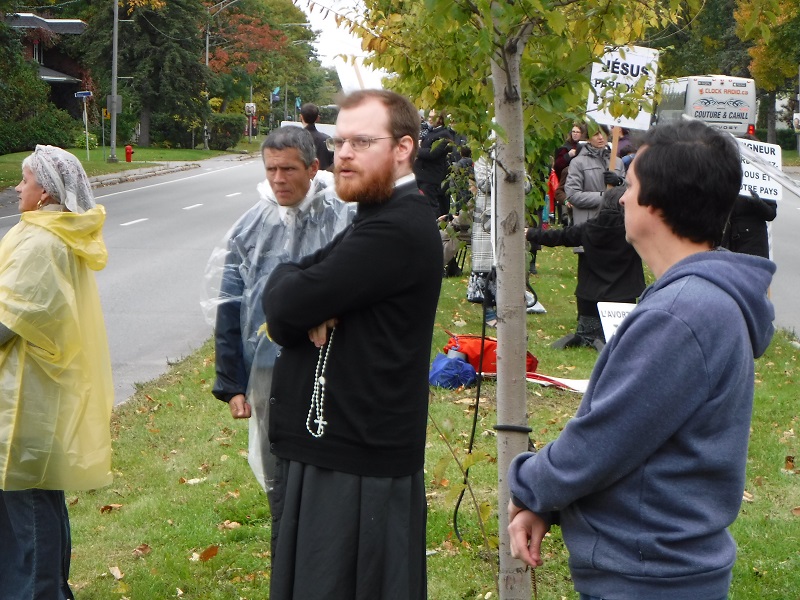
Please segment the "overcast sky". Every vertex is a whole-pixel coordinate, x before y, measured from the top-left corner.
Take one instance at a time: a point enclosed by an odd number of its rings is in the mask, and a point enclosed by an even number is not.
[[[363,57],[366,53],[361,50],[360,40],[352,35],[344,28],[337,28],[333,12],[325,16],[326,8],[349,16],[349,11],[357,6],[357,0],[324,0],[314,3],[313,11],[306,0],[296,0],[295,4],[307,13],[312,29],[321,31],[318,44],[316,45],[319,57],[323,65],[336,68],[344,91],[348,92],[360,88],[359,74],[365,88],[375,88],[380,87],[381,76],[359,62],[358,69],[337,56],[344,54],[348,56]]]

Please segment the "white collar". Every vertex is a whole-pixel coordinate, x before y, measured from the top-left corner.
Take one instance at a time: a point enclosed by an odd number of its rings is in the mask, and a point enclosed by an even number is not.
[[[413,172],[401,177],[395,181],[395,188],[410,182],[415,182],[415,176]]]

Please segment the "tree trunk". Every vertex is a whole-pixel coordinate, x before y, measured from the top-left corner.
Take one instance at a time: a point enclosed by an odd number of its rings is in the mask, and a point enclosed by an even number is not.
[[[140,133],[138,142],[139,146],[150,147],[150,122],[151,110],[147,107],[143,106],[140,113]]]
[[[775,144],[777,143],[776,124],[776,91],[769,91],[767,95],[767,143]]]
[[[505,132],[505,140],[498,135],[496,152],[497,168],[495,217],[493,227],[496,239],[497,285],[497,405],[498,483],[500,559],[498,588],[500,600],[529,600],[531,596],[530,568],[522,562],[511,557],[507,507],[510,496],[506,479],[511,460],[518,454],[527,450],[528,434],[524,431],[507,431],[502,426],[527,427],[525,366],[526,350],[526,317],[524,297],[525,266],[524,231],[525,224],[524,201],[524,183],[525,179],[523,111],[520,93],[520,63],[524,42],[505,45],[505,64],[492,60],[495,118],[500,130]]]

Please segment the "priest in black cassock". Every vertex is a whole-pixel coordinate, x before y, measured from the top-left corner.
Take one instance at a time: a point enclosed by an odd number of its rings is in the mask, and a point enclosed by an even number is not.
[[[407,99],[384,90],[363,90],[346,97],[340,105],[336,136],[328,141],[335,154],[336,192],[342,200],[359,204],[353,224],[322,249],[298,262],[277,266],[270,276],[263,299],[268,335],[284,348],[277,359],[270,396],[270,437],[272,453],[277,457],[272,532],[271,600],[324,598],[328,600],[382,599],[419,600],[427,598],[425,525],[426,507],[423,470],[428,400],[428,374],[433,328],[443,269],[440,236],[425,196],[420,195],[412,170],[419,125],[418,113]]]

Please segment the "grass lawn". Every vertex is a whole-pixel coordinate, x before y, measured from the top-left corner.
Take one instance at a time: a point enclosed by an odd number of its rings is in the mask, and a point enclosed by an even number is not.
[[[84,493],[67,493],[73,528],[72,584],[80,600],[148,600],[169,598],[250,600],[268,598],[270,521],[266,498],[246,465],[247,423],[231,419],[227,407],[210,394],[214,373],[213,345],[207,344],[157,380],[141,386],[132,399],[113,413],[114,483],[105,489]],[[744,503],[732,531],[740,546],[730,600],[797,600],[800,587],[800,474],[787,457],[800,455],[798,385],[800,352],[785,334],[777,334],[765,357],[758,360],[755,405],[747,478],[751,500]],[[452,515],[462,478],[448,446],[463,460],[473,419],[475,389],[431,391],[426,462],[428,503],[429,597],[436,600],[496,598],[497,550],[485,546],[477,515],[485,513],[490,546],[497,541],[497,441],[492,428],[495,423],[495,387],[491,382],[482,385],[471,479],[478,510],[467,495],[460,508],[458,520],[462,541],[454,535]],[[551,350],[548,344],[574,327],[574,257],[568,249],[545,249],[539,256],[539,275],[533,281],[548,314],[527,316],[529,348],[538,358],[541,373],[573,378],[588,378],[597,355],[593,349]],[[532,437],[539,447],[556,436],[577,408],[579,395],[529,384],[527,392]],[[432,351],[442,348],[448,337],[444,329],[457,333],[480,333],[480,307],[465,301],[466,277],[443,280]],[[546,542],[546,565],[535,572],[539,600],[576,599],[567,570],[567,554],[556,527]]]
[[[782,158],[783,166],[800,166],[800,157],[797,150],[789,150],[783,149],[781,155],[782,153]]]
[[[253,142],[248,143],[246,138],[232,150],[226,152],[220,151],[196,149],[173,149],[134,147],[133,162],[129,163],[125,162],[124,145],[116,148],[117,163],[108,163],[107,159],[110,153],[109,147],[98,147],[89,151],[90,160],[86,161],[86,148],[69,148],[68,151],[78,157],[90,177],[144,167],[154,163],[170,161],[198,161],[225,154],[258,151],[263,135],[257,139],[253,137]],[[4,155],[0,155],[0,189],[10,186],[16,186],[21,178],[21,161],[31,153],[26,151]]]

